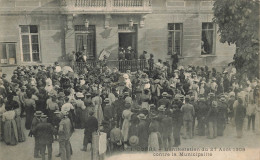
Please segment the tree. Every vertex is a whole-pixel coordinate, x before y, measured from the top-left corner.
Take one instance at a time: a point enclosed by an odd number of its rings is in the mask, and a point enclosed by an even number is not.
[[[214,12],[214,16],[213,20],[219,27],[218,32],[221,38],[220,41],[221,43],[236,44],[236,52],[234,55],[232,64],[237,70],[241,77],[246,72],[247,77],[251,79],[259,76],[259,66],[258,62],[259,46],[259,4],[258,0],[216,0],[213,8]]]

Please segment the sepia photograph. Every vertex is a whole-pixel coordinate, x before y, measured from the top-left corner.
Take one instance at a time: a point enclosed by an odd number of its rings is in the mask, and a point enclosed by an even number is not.
[[[0,0],[0,160],[146,160],[260,160],[260,93],[259,38],[260,0]]]

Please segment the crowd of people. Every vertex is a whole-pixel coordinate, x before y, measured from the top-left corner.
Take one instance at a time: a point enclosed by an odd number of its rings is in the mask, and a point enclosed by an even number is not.
[[[173,70],[170,65],[159,60],[157,63],[153,63],[153,68],[148,70],[132,72],[128,70],[124,73],[120,73],[117,68],[111,69],[105,65],[101,67],[85,66],[83,74],[76,74],[68,65],[62,68],[57,61],[53,66],[40,65],[26,66],[19,66],[14,70],[10,81],[3,73],[0,83],[0,119],[0,139],[10,146],[26,140],[20,118],[25,118],[25,128],[30,131],[28,136],[33,136],[35,140],[34,157],[45,159],[45,151],[48,147],[48,159],[52,158],[52,144],[55,139],[59,141],[59,156],[64,160],[70,159],[72,152],[72,147],[70,143],[70,138],[75,129],[84,129],[83,151],[87,151],[88,144],[92,142],[92,134],[98,131],[107,133],[108,148],[112,153],[125,150],[148,151],[169,150],[173,147],[179,147],[181,143],[181,134],[183,139],[190,139],[196,136],[204,136],[210,139],[225,135],[225,128],[228,123],[236,124],[237,138],[242,138],[244,119],[248,118],[248,129],[255,130],[255,118],[259,113],[258,102],[259,82],[258,78],[250,79],[237,79],[236,70],[218,72],[215,68],[210,69],[206,66],[200,67],[189,66],[185,67],[179,66]]]

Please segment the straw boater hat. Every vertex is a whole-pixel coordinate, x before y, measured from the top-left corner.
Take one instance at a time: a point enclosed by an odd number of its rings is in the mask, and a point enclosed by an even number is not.
[[[109,103],[110,102],[109,98],[107,98],[103,101],[106,103]]]
[[[129,138],[129,142],[130,146],[135,146],[139,144],[139,138],[136,136],[132,136]]]
[[[144,120],[146,119],[146,116],[143,114],[139,114],[138,117],[139,119]]]
[[[58,110],[57,110],[53,113],[55,114],[59,114],[62,113]]]
[[[166,109],[165,110],[165,105],[161,105],[158,109],[158,111],[164,112]]]
[[[83,93],[79,92],[77,92],[76,95],[76,97],[81,98],[83,98],[84,97]]]
[[[39,117],[43,114],[42,111],[36,111],[34,114],[34,116]]]
[[[168,93],[167,92],[163,92],[162,95],[164,97],[168,96]]]

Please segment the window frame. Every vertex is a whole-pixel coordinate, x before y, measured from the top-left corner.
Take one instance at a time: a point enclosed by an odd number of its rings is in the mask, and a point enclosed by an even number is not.
[[[202,22],[201,25],[201,36],[200,41],[202,41],[202,35],[203,31],[208,30],[214,31],[213,32],[212,41],[213,39],[212,46],[213,44],[212,49],[212,53],[206,54],[201,54],[201,50],[200,53],[200,55],[203,56],[215,56],[216,54],[216,23],[212,22]],[[212,24],[213,28],[212,29],[208,29],[208,27],[207,25],[207,29],[203,29],[203,24]]]
[[[76,51],[77,49],[77,35],[85,35],[83,34],[87,35],[86,37],[86,41],[88,44],[88,35],[91,33],[91,35],[92,33],[94,37],[93,40],[94,40],[93,43],[94,43],[93,45],[94,49],[93,49],[94,51],[93,56],[85,55],[87,56],[87,60],[93,60],[97,58],[97,50],[96,35],[96,25],[89,25],[89,28],[94,28],[93,29],[93,32],[90,31],[91,29],[88,30],[91,32],[89,34],[88,32],[87,34],[87,30],[76,30],[76,26],[77,27],[81,28],[80,27],[86,28],[85,27],[84,25],[75,25],[73,26],[75,31],[74,34],[75,32],[74,36],[75,34],[75,42],[74,40],[75,46],[75,52],[78,52]]]
[[[177,51],[175,51],[175,46],[176,32],[179,32],[180,34],[180,54],[177,53],[178,56],[182,56],[183,48],[183,23],[168,23],[167,26],[168,35],[167,38],[167,53],[168,51],[167,55],[174,55],[172,54]],[[171,34],[172,44],[172,49],[170,53],[169,51],[169,40],[168,42],[169,38],[169,34]],[[169,30],[169,26],[170,24],[174,24],[174,29],[173,30]],[[178,24],[180,25],[180,30],[176,30],[175,28],[177,27],[175,25]]]
[[[5,45],[6,58],[7,62],[6,63],[2,63],[0,60],[0,64],[7,64],[5,65],[10,64],[9,61],[9,57],[10,59],[9,54],[10,54],[9,51],[9,45],[14,45],[15,51],[15,63],[13,64],[17,64],[17,47],[16,49],[17,45],[17,42],[0,42],[0,45]]]
[[[39,25],[19,25],[20,42],[21,58],[21,62],[24,63],[36,63],[41,62],[41,48],[40,39],[40,35],[39,31],[40,29]],[[29,36],[29,41],[30,57],[30,61],[24,61],[23,47],[23,43],[22,38],[23,35],[25,35]],[[32,35],[36,35],[38,36],[38,40],[39,56],[39,60],[37,61],[33,61],[32,43],[32,39],[31,37]],[[30,33],[30,26],[37,26],[38,33]],[[27,26],[29,28],[28,33],[22,33],[21,28],[23,26]]]

